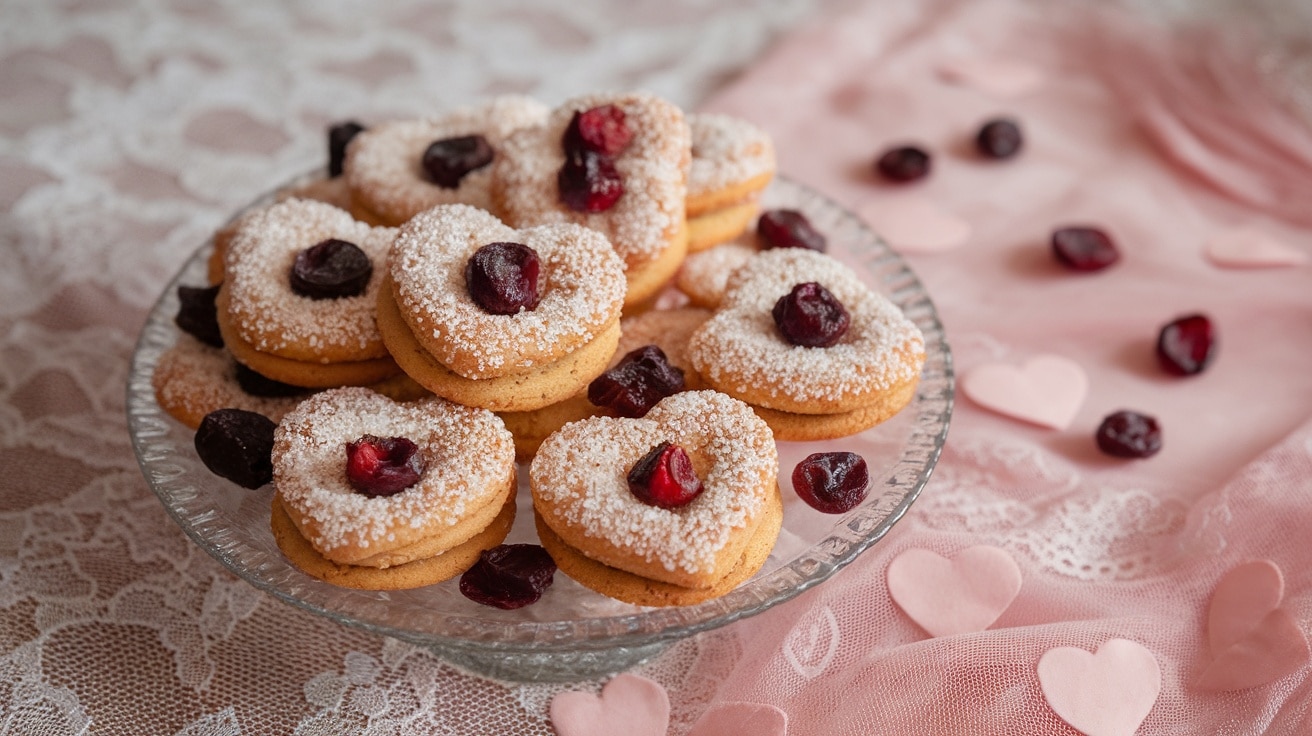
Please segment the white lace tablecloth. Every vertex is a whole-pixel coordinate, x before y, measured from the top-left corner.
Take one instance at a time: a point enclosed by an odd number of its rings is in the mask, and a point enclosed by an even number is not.
[[[972,219],[977,238],[957,253],[911,257],[941,309],[960,368],[1052,350],[1079,359],[1094,378],[1091,397],[1070,432],[1044,432],[960,400],[944,458],[921,499],[885,541],[825,585],[753,619],[684,641],[636,670],[669,690],[672,734],[682,736],[712,701],[770,702],[790,714],[789,734],[944,733],[1074,734],[1041,695],[1033,664],[1047,646],[1094,648],[1109,637],[1129,637],[1151,649],[1165,672],[1161,695],[1137,734],[1306,734],[1312,719],[1312,665],[1263,688],[1207,695],[1188,686],[1202,658],[1202,609],[1219,573],[1245,558],[1268,558],[1285,567],[1288,608],[1305,634],[1312,625],[1312,554],[1307,552],[1312,453],[1308,268],[1246,273],[1215,270],[1200,258],[1200,241],[1226,227],[1255,223],[1306,254],[1312,250],[1307,200],[1283,195],[1312,191],[1307,171],[1267,148],[1223,145],[1286,129],[1283,115],[1228,117],[1225,95],[1191,96],[1193,77],[1168,73],[1181,58],[1205,70],[1194,47],[1139,46],[1143,56],[1090,53],[1079,24],[1058,22],[1076,4],[1006,0],[733,0],[353,2],[346,0],[5,0],[0,3],[0,568],[0,735],[494,734],[552,736],[547,707],[555,693],[599,685],[515,685],[470,678],[415,647],[347,628],[275,601],[232,576],[184,536],[148,489],[132,453],[123,409],[129,358],[146,311],[178,268],[239,205],[324,161],[327,124],[431,113],[503,92],[527,92],[549,103],[598,89],[649,89],[689,109],[707,107],[751,117],[775,134],[784,170],[860,211],[891,191],[869,181],[870,154],[912,125],[939,144],[945,164],[919,193]],[[930,640],[891,603],[882,579],[892,553],[914,546],[947,552],[981,542],[1008,549],[1026,575],[1020,600],[992,631]],[[1142,248],[1079,298],[1101,300],[1097,325],[1082,318],[1077,302],[1044,299],[1062,287],[1046,259],[1016,254],[1075,203],[1132,230]],[[1215,18],[1243,7],[1277,40],[1261,63],[1284,69],[1286,103],[1310,118],[1312,12],[1302,0],[1141,3],[1162,12]],[[1144,351],[1166,309],[1213,307],[1225,332],[1216,368],[1195,382],[1166,386]],[[948,58],[993,53],[1036,65],[1058,83],[1010,108],[943,84],[932,68]],[[1161,407],[1169,424],[1162,457],[1128,466],[1097,455],[1089,435],[1101,412],[1128,400]],[[1039,134],[1008,180],[991,178],[959,152],[960,130],[999,110],[1020,112]],[[1277,134],[1263,140],[1312,157],[1312,138],[1303,124],[1297,146]],[[1124,99],[1158,105],[1147,129]],[[1258,90],[1234,83],[1223,91],[1252,102]],[[1108,58],[1124,66],[1108,82]],[[1139,295],[1154,311],[1128,308]]]

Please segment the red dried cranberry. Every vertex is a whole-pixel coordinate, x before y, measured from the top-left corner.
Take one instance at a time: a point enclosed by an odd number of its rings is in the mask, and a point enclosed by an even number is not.
[[[224,408],[209,413],[202,419],[194,438],[194,445],[199,458],[210,471],[243,487],[251,489],[258,488],[272,481],[272,463],[271,456],[276,426],[270,419],[258,413],[232,408]]]
[[[869,484],[868,467],[862,456],[851,452],[823,452],[809,455],[794,468],[792,475],[793,486],[798,496],[810,506],[824,513],[837,514],[846,512],[858,506],[866,497]]]
[[[220,287],[216,285],[209,287],[193,287],[180,285],[177,290],[179,301],[179,309],[174,320],[176,325],[202,342],[214,347],[224,347],[224,342],[219,330],[215,300]]]
[[[1181,376],[1192,375],[1202,372],[1210,363],[1214,355],[1215,339],[1213,327],[1209,318],[1202,314],[1191,314],[1174,320],[1161,328],[1156,347],[1156,353],[1160,364],[1165,371],[1173,375]]]
[[[846,333],[850,325],[849,313],[833,294],[817,282],[806,282],[794,286],[790,292],[778,300],[772,310],[774,321],[783,337],[791,344],[808,347],[828,347],[837,343]]]
[[[330,177],[340,176],[343,172],[343,166],[347,146],[354,137],[366,129],[356,121],[347,121],[329,127],[328,140],[329,157],[328,170]]]
[[[372,435],[366,435],[346,445],[346,476],[353,489],[362,494],[372,497],[391,496],[414,485],[423,473],[425,468],[424,458],[418,451],[418,446],[408,438],[400,437],[383,438]]]
[[[615,366],[593,380],[588,387],[588,400],[595,405],[612,409],[619,416],[633,418],[643,417],[661,399],[683,390],[685,385],[684,372],[679,368],[670,364],[664,352],[657,345],[647,345],[627,353]]]
[[[623,182],[612,160],[607,156],[588,150],[567,153],[565,162],[558,174],[559,199],[573,211],[585,213],[597,213],[606,211],[615,205],[624,192]]]
[[[980,153],[987,157],[997,159],[1005,159],[1016,155],[1022,147],[1023,141],[1021,130],[1015,121],[1007,118],[999,118],[988,121],[981,126],[976,137],[976,146]]]
[[[931,165],[931,155],[920,147],[908,145],[887,149],[876,159],[875,170],[884,177],[894,182],[909,182],[923,178],[930,173]]]
[[[703,490],[702,482],[697,476],[687,453],[680,447],[668,442],[661,442],[633,465],[627,476],[628,488],[642,503],[667,509],[681,507],[693,501]]]
[[[1087,272],[1098,271],[1113,265],[1119,260],[1119,251],[1107,233],[1097,228],[1089,227],[1066,227],[1054,231],[1051,236],[1051,248],[1058,261],[1072,270]]]
[[[316,300],[331,299],[356,296],[364,292],[372,275],[372,265],[368,256],[355,244],[340,239],[327,239],[298,253],[292,267],[290,275],[290,286],[295,293]]]
[[[518,313],[521,309],[532,310],[539,304],[538,282],[540,273],[540,261],[536,252],[524,244],[505,242],[495,242],[479,248],[467,261],[465,271],[466,286],[473,300],[485,311],[492,314],[507,315]]]
[[[1105,453],[1113,456],[1125,458],[1146,458],[1155,454],[1161,449],[1162,441],[1160,428],[1155,418],[1134,411],[1122,410],[1109,415],[1102,421],[1096,432],[1096,440],[1099,448]]]
[[[757,233],[765,249],[782,248],[802,248],[822,252],[827,249],[826,237],[815,229],[802,212],[790,209],[772,209],[764,212],[757,221]]]
[[[270,398],[292,397],[307,393],[310,389],[281,382],[262,375],[241,363],[235,363],[235,378],[242,391],[251,396]]]
[[[553,582],[556,565],[544,548],[534,544],[503,544],[480,553],[479,560],[460,577],[459,590],[466,597],[478,603],[508,610],[520,608],[536,602]]]
[[[627,125],[625,113],[618,106],[607,104],[579,112],[575,112],[562,137],[562,148],[568,153],[586,150],[609,156],[619,155],[631,142],[633,134]]]
[[[471,172],[484,167],[491,163],[494,155],[493,150],[487,140],[481,135],[468,135],[437,140],[428,146],[422,157],[421,163],[430,180],[442,188],[453,189],[458,188],[462,179]]]

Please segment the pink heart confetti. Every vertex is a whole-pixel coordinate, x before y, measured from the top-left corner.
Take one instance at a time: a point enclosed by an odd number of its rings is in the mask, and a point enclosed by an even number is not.
[[[1215,234],[1207,243],[1205,253],[1215,265],[1231,268],[1257,268],[1284,267],[1302,265],[1312,261],[1308,254],[1292,247],[1259,230],[1251,228],[1239,228]]]
[[[1037,669],[1042,691],[1053,711],[1070,725],[1088,736],[1132,736],[1153,708],[1161,689],[1161,671],[1155,658],[1149,650],[1137,642],[1119,638],[1105,641],[1094,654],[1076,647],[1060,647],[1047,651],[1040,659]]]
[[[1045,74],[1040,68],[1026,63],[1001,59],[956,59],[939,63],[937,70],[940,76],[947,81],[969,87],[994,97],[1005,99],[1018,97],[1038,89],[1045,82]]]
[[[1080,409],[1088,390],[1088,378],[1081,366],[1072,360],[1057,355],[1040,355],[1031,359],[1021,366],[999,363],[989,363],[977,366],[962,378],[961,387],[964,393],[979,405],[1002,414],[1054,429],[1064,429],[1068,427]]]
[[[885,575],[890,595],[903,612],[932,636],[949,636],[983,631],[993,624],[1010,605],[1018,594],[1022,584],[1021,571],[1012,557],[1002,549],[986,545],[977,545],[960,551],[949,560],[927,549],[911,548],[900,553],[890,564]]]
[[[972,231],[970,224],[930,200],[916,196],[903,196],[890,199],[871,200],[861,207],[860,212],[871,228],[901,253],[936,253],[960,247],[968,241]]]
[[[552,725],[559,736],[613,736],[618,733],[627,736],[665,736],[668,727],[670,706],[667,692],[659,683],[636,675],[622,674],[610,680],[603,688],[599,697],[588,692],[574,691],[559,693],[552,699],[549,710]]]
[[[785,736],[787,729],[787,716],[784,711],[772,705],[746,702],[727,702],[714,707],[702,715],[689,732],[687,736],[737,736],[741,734],[749,734],[753,736]]]
[[[1225,574],[1215,588],[1209,609],[1207,631],[1212,660],[1197,680],[1197,687],[1210,690],[1236,690],[1264,685],[1286,676],[1306,665],[1312,656],[1306,636],[1288,611],[1279,607],[1284,595],[1284,581],[1281,569],[1268,559],[1240,564]]]

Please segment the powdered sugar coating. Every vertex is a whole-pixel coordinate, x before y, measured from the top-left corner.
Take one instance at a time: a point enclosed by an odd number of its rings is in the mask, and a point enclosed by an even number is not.
[[[375,305],[386,255],[396,229],[372,227],[353,219],[348,212],[322,202],[292,198],[242,216],[225,252],[225,276],[223,288],[228,293],[228,320],[241,339],[257,350],[292,359],[326,363],[344,360],[362,360],[389,357],[375,322]],[[373,273],[362,295],[333,299],[310,299],[291,290],[289,275],[298,253],[332,237],[358,245],[373,263]]]
[[[764,250],[729,277],[726,294],[716,314],[693,336],[688,350],[696,369],[714,385],[734,395],[751,393],[756,403],[784,411],[798,411],[798,404],[820,402],[828,405],[858,403],[862,400],[917,377],[924,359],[924,338],[918,328],[889,300],[869,289],[849,267],[824,254],[799,248]],[[798,347],[783,340],[770,314],[775,303],[797,283],[818,282],[838,298],[851,315],[850,329],[837,345],[823,348]]]
[[[693,304],[709,308],[717,307],[723,299],[730,275],[757,254],[757,248],[740,243],[732,242],[721,244],[687,256],[676,277],[676,287],[689,297]]]
[[[306,538],[327,556],[340,547],[381,548],[396,540],[397,529],[439,529],[449,527],[496,499],[514,468],[514,442],[501,420],[489,411],[466,407],[436,397],[400,404],[363,387],[328,390],[308,398],[284,417],[274,434],[274,483],[284,503],[312,523],[313,533]],[[417,484],[392,496],[372,497],[354,492],[346,479],[346,444],[368,434],[383,437],[405,437],[416,443],[427,465]]]
[[[688,182],[688,194],[690,198],[698,197],[775,172],[776,158],[772,140],[764,130],[743,119],[727,115],[707,113],[695,113],[687,116],[691,137],[691,160]]]
[[[417,339],[444,365],[466,378],[480,379],[515,374],[559,359],[595,338],[618,318],[625,294],[624,267],[602,234],[578,225],[561,223],[515,230],[485,211],[465,205],[443,205],[421,213],[402,226],[389,258],[396,301]],[[464,275],[466,263],[477,249],[492,242],[519,242],[536,251],[541,263],[539,282],[540,301],[536,308],[509,315],[485,313],[469,295]]]
[[[684,226],[691,133],[679,107],[646,93],[588,95],[572,99],[553,111],[545,124],[513,133],[503,145],[503,155],[493,162],[496,204],[509,223],[520,227],[552,222],[575,222],[603,232],[630,270],[657,259]],[[607,104],[621,107],[634,138],[614,162],[626,190],[612,208],[602,213],[578,213],[560,203],[556,177],[564,161],[561,138],[574,113]]]
[[[777,479],[778,456],[770,429],[742,402],[712,390],[678,393],[661,401],[642,419],[594,417],[569,424],[543,442],[530,467],[530,480],[535,497],[547,503],[537,505],[539,512],[559,515],[550,525],[556,530],[563,523],[650,563],[692,574],[714,573],[714,558],[736,532],[756,519]],[[690,453],[705,490],[689,504],[673,510],[643,504],[628,490],[626,476],[633,464],[662,440],[672,442]]]
[[[236,378],[236,363],[227,351],[203,343],[188,334],[180,334],[177,343],[160,357],[152,376],[152,383],[161,404],[173,415],[175,406],[178,413],[190,417],[201,417],[220,408],[236,408],[261,414],[276,423],[305,397],[265,397],[248,394],[241,387]]]
[[[518,129],[543,124],[550,109],[536,100],[522,95],[503,95],[477,106],[459,109],[447,114],[426,119],[389,121],[374,125],[357,135],[349,145],[343,173],[355,201],[388,222],[399,224],[421,211],[439,204],[463,203],[490,210],[492,206],[491,189],[492,165],[468,172],[456,188],[444,188],[432,182],[422,165],[423,155],[431,143],[442,139],[482,134],[492,149],[495,161],[506,137]]]

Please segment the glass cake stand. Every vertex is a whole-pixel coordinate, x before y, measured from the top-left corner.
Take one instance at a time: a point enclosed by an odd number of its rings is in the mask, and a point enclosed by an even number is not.
[[[306,575],[283,558],[268,526],[272,486],[250,491],[208,472],[194,451],[193,432],[166,414],[156,402],[150,380],[158,359],[176,340],[177,285],[203,285],[210,244],[202,245],[167,286],[151,311],[135,349],[127,389],[127,413],[133,445],[144,477],[167,511],[191,539],[240,578],[286,602],[344,624],[423,646],[456,666],[484,676],[513,681],[559,681],[587,679],[625,669],[655,655],[675,641],[761,613],[828,579],[880,540],[906,512],[930,477],[947,435],[954,394],[951,354],[933,303],[915,273],[859,219],[827,197],[781,176],[763,194],[763,206],[799,208],[829,240],[830,253],[854,267],[867,284],[896,303],[925,333],[927,360],[915,399],[893,419],[855,436],[822,443],[779,443],[780,479],[785,499],[784,530],[760,573],[725,596],[692,606],[647,609],[618,602],[589,591],[560,573],[538,603],[507,612],[477,604],[460,595],[456,580],[409,591],[368,592],[336,587]],[[861,453],[869,465],[871,491],[861,506],[843,515],[825,515],[806,506],[791,490],[790,471],[805,455],[822,450],[846,450]],[[520,469],[519,512],[508,542],[536,542],[524,467]],[[272,202],[273,193],[254,203]]]

